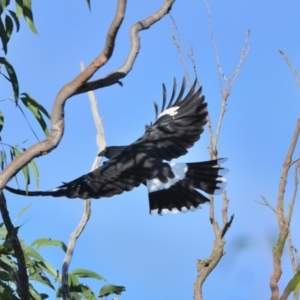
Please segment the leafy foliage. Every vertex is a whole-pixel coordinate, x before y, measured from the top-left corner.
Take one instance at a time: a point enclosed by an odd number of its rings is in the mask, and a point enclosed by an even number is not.
[[[61,281],[61,277],[59,271],[40,254],[38,250],[42,247],[58,246],[62,251],[66,252],[66,246],[62,241],[56,240],[44,239],[36,239],[29,247],[23,240],[21,243],[25,258],[28,273],[30,281],[30,292],[32,299],[45,299],[49,297],[47,294],[38,292],[34,287],[33,283],[38,282],[56,292],[56,297],[61,297],[62,295],[60,287]],[[6,229],[3,227],[3,223],[0,223],[0,299],[20,299],[15,296],[15,279],[13,275],[17,270],[17,266],[16,257],[12,249]],[[72,299],[83,299],[92,300],[97,298],[92,290],[86,285],[80,282],[80,278],[89,278],[107,282],[107,280],[96,272],[84,269],[75,269],[69,273],[69,277],[68,282]],[[120,294],[126,289],[123,287],[110,284],[105,284],[100,290],[98,297],[105,297],[114,294]],[[19,214],[20,215],[29,208],[26,206]],[[13,272],[8,272],[10,267]]]

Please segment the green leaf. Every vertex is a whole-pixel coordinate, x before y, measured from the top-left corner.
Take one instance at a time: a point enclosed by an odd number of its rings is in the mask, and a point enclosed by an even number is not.
[[[31,295],[30,299],[38,300],[42,300],[42,298],[34,288],[31,283],[30,285],[29,283],[29,287],[30,297]]]
[[[295,290],[300,281],[300,270],[299,270],[290,281],[288,284],[289,291],[292,292]]]
[[[1,5],[4,10],[10,3],[10,0],[1,0]]]
[[[5,17],[5,20],[6,32],[7,38],[7,42],[8,42],[11,36],[11,34],[13,30],[13,22],[11,18],[11,16],[10,18],[7,14]]]
[[[39,264],[40,269],[46,272],[51,275],[54,279],[56,282],[58,278],[59,280],[59,271],[54,268],[51,264],[45,261],[38,261],[38,266]]]
[[[25,180],[26,186],[26,191],[28,187],[28,186],[30,183],[30,176],[29,169],[28,165],[27,165],[23,167],[22,170]],[[14,157],[18,157],[21,154],[17,147],[13,146],[11,146],[13,153]]]
[[[30,95],[26,93],[22,93],[20,98],[23,103],[32,113],[36,119],[39,123],[43,130],[46,136],[50,135],[49,134],[48,128],[42,115],[41,112],[47,117],[50,119],[50,116],[44,107],[39,103],[32,97]]]
[[[21,210],[18,214],[17,217],[21,217],[19,216],[23,215],[23,213],[32,205],[30,202],[30,204],[26,206],[22,209]]]
[[[72,274],[79,276],[77,277],[88,278],[93,278],[95,279],[107,281],[107,280],[98,274],[92,271],[84,269],[76,269],[69,273]]]
[[[78,293],[74,292],[70,292],[70,296],[72,300],[82,300],[82,298]]]
[[[3,271],[0,271],[0,280],[3,281],[10,281],[11,279],[7,272]]]
[[[1,0],[0,2],[2,9],[5,9],[6,5],[6,0]]]
[[[40,261],[44,261],[44,258],[39,254],[40,253],[33,248],[28,246],[27,246],[23,243],[21,243],[24,253],[25,257],[27,257],[28,260],[30,260],[30,258],[33,258]]]
[[[14,153],[11,147],[10,148],[10,155],[11,161],[13,161],[15,157],[14,154]],[[18,185],[19,185],[17,177],[17,173],[14,177]]]
[[[100,290],[98,298],[99,297],[103,297],[113,294],[121,295],[120,294],[125,291],[125,287],[121,286],[117,286],[110,284],[105,284]]]
[[[1,18],[0,19],[0,36],[2,43],[4,53],[7,54],[7,42],[8,42],[5,28]]]
[[[3,170],[6,164],[6,153],[4,151],[0,150],[1,160],[1,169]],[[0,139],[1,141],[1,137]]]
[[[94,294],[91,289],[87,286],[85,286],[81,284],[81,291],[82,295],[86,298],[84,299],[92,300],[96,300],[96,298]]]
[[[2,131],[4,124],[4,116],[1,110],[0,113],[0,133]]]
[[[3,255],[0,257],[0,261],[1,260],[5,263],[12,267],[15,272],[19,271],[18,270],[16,265],[10,257],[9,255]]]
[[[0,227],[0,238],[4,239],[6,237],[7,233],[7,232],[6,228]]]
[[[23,1],[21,0],[17,0],[15,1],[16,5],[16,14],[17,18],[20,18],[23,12]]]
[[[56,246],[60,247],[65,253],[67,251],[67,247],[64,242],[57,240],[53,240],[45,238],[41,238],[34,241],[31,245],[31,246],[35,246],[37,247],[37,251],[40,247],[47,246]]]
[[[18,32],[20,28],[20,23],[16,13],[14,11],[10,10],[8,10],[8,11],[13,19],[14,19],[15,25],[16,23],[16,31]]]
[[[11,300],[19,300],[19,298],[14,295],[15,293],[14,289],[10,286],[5,283],[4,283],[0,281],[0,299]]]
[[[31,0],[23,0],[23,14],[26,22],[29,27],[33,33],[37,34],[38,33],[35,27],[33,19],[32,9],[31,4]]]
[[[33,159],[30,163],[31,168],[33,171],[34,175],[36,179],[36,187],[38,190],[39,184],[39,179],[40,177],[38,169],[36,164],[34,160]]]
[[[0,57],[0,63],[4,65],[8,74],[10,82],[11,82],[14,93],[14,97],[17,105],[17,101],[19,96],[19,86],[17,77],[15,71],[13,67],[6,58],[2,57]]]
[[[68,276],[68,283],[71,289],[71,287],[78,287],[79,283],[78,279],[76,275],[70,273]]]
[[[49,287],[54,290],[56,290],[55,289],[50,280],[40,271],[36,271],[30,272],[33,270],[29,270],[29,277],[32,281],[33,280],[37,281]]]

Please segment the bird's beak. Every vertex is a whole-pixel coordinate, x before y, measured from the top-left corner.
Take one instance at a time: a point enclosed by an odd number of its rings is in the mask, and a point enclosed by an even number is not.
[[[106,148],[100,152],[97,156],[101,156],[104,157],[107,149]]]

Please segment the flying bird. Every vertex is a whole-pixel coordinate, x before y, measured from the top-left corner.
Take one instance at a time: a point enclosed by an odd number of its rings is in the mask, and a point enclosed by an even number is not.
[[[209,200],[202,192],[212,195],[220,193],[223,189],[226,182],[224,175],[227,170],[220,165],[226,159],[217,159],[208,161],[191,163],[182,163],[168,162],[185,154],[199,139],[207,122],[207,104],[202,93],[202,88],[196,89],[196,80],[187,95],[183,97],[186,85],[184,78],[179,94],[176,98],[176,81],[175,79],[171,98],[166,107],[166,89],[163,84],[163,101],[161,111],[155,102],[156,121],[152,124],[147,126],[143,135],[130,145],[107,147],[97,155],[109,158],[104,164],[95,170],[74,180],[49,191],[28,191],[5,187],[9,191],[20,195],[35,196],[46,196],[76,198],[86,199],[91,198],[98,199],[104,197],[110,197],[133,189],[141,184],[147,185],[148,191],[150,213],[164,214],[168,212],[184,212],[198,209],[201,205]]]

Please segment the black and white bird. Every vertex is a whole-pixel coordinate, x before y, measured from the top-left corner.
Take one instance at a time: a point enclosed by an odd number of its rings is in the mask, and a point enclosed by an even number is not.
[[[199,139],[207,122],[207,104],[200,88],[196,90],[196,81],[185,97],[183,97],[186,83],[184,79],[178,96],[175,101],[176,85],[175,79],[171,99],[166,107],[166,90],[163,84],[163,103],[159,114],[157,104],[155,104],[156,122],[146,127],[145,133],[137,140],[128,146],[116,146],[108,147],[98,154],[109,159],[101,166],[95,170],[74,180],[49,191],[27,191],[6,187],[10,192],[22,195],[35,196],[46,196],[76,198],[86,199],[91,198],[98,199],[104,197],[109,197],[129,191],[143,183],[147,186],[149,199],[150,213],[185,212],[189,210],[195,210],[209,200],[201,191],[211,195],[221,193],[227,180],[223,175],[228,171],[219,165],[226,160],[221,159],[192,163],[181,163],[167,162],[188,153],[187,149],[193,146]]]

